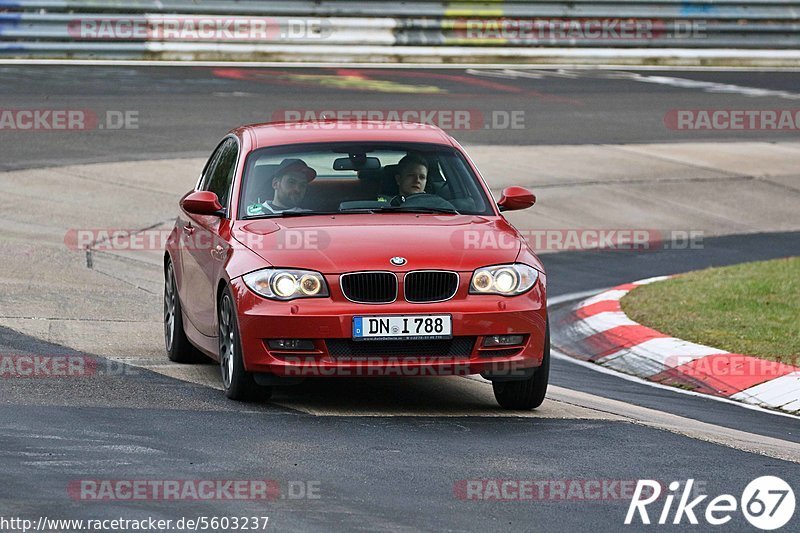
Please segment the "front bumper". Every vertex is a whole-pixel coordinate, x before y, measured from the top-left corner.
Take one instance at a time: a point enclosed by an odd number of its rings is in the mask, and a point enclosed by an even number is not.
[[[264,299],[248,289],[239,277],[230,283],[236,300],[245,369],[250,372],[292,377],[333,376],[404,376],[489,374],[496,376],[526,377],[542,363],[547,318],[544,274],[526,294],[513,297],[468,294],[469,275],[463,275],[456,296],[445,302],[419,304],[398,300],[390,304],[371,305],[353,303],[343,298],[336,279],[328,278],[331,295],[325,298],[301,299],[286,302]],[[449,351],[446,343],[426,341],[407,341],[414,347],[405,352],[402,343],[395,344],[390,351],[379,346],[383,341],[359,341],[356,353],[350,353],[353,315],[448,314],[452,316],[453,345]],[[266,344],[269,339],[307,339],[313,341],[314,349],[305,351],[273,350]],[[511,334],[524,335],[520,345],[483,348],[484,337]],[[364,346],[375,346],[375,355],[370,354],[371,349]]]

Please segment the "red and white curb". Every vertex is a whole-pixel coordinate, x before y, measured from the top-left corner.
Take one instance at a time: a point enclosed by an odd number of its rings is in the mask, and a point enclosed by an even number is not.
[[[671,385],[764,407],[795,413],[800,412],[800,368],[747,355],[731,353],[723,350],[678,339],[634,322],[621,310],[620,299],[638,286],[668,279],[668,276],[659,276],[615,287],[578,302],[566,316],[560,316],[557,326],[560,330],[558,348],[568,355],[655,382]]]

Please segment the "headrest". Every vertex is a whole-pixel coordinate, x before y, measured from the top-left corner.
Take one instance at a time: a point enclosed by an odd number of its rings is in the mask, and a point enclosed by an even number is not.
[[[272,199],[274,195],[274,189],[272,185],[273,178],[279,166],[278,164],[265,164],[255,166],[249,179],[248,180],[246,205],[250,205],[259,201],[263,203],[264,201]]]

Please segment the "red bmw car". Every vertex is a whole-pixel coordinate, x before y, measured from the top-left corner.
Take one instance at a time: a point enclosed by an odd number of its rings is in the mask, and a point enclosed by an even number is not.
[[[164,312],[166,348],[170,360],[189,363],[206,356],[219,361],[225,395],[236,400],[270,397],[272,386],[295,383],[309,377],[457,375],[480,374],[491,381],[498,404],[511,409],[537,408],[545,398],[549,369],[549,330],[546,305],[546,278],[541,262],[501,212],[531,207],[536,197],[521,187],[507,187],[497,203],[464,149],[442,130],[428,125],[386,122],[322,122],[275,123],[243,126],[231,131],[212,153],[195,187],[180,200],[180,211],[166,246]]]

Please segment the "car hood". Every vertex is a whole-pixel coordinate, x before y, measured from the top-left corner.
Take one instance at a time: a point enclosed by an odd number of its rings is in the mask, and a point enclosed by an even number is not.
[[[288,217],[238,221],[233,228],[233,236],[272,266],[304,268],[332,274],[360,270],[381,270],[404,271],[422,269],[440,269],[470,271],[482,266],[513,262],[518,255],[522,242],[516,230],[505,219],[466,215],[451,215],[407,214],[356,214],[329,216]],[[394,257],[406,258],[404,266],[393,266],[389,260]]]

